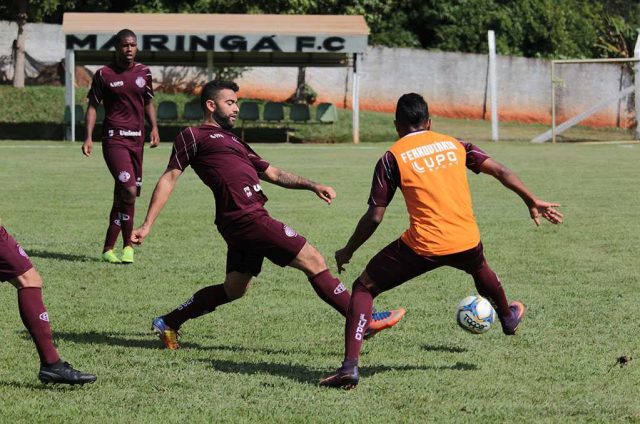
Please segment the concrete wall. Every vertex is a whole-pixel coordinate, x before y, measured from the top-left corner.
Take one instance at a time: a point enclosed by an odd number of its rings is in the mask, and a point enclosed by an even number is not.
[[[411,91],[423,94],[429,103],[432,114],[449,117],[481,119],[490,117],[487,81],[488,59],[486,55],[429,51],[414,49],[396,49],[370,46],[363,56],[359,72],[361,77],[360,104],[362,109],[392,112],[399,96]],[[498,56],[497,69],[499,81],[498,96],[500,120],[550,123],[551,109],[550,62],[546,60],[504,56]],[[557,87],[558,99],[557,103],[558,123],[575,115],[601,100],[612,97],[619,91],[633,83],[633,75],[626,65],[603,64],[559,65],[557,76],[564,83]],[[295,91],[297,68],[251,68],[238,80],[241,96],[283,101]],[[347,68],[308,68],[307,83],[319,93],[318,101],[330,101],[342,107],[351,107],[351,76]],[[30,55],[43,62],[60,61],[64,56],[64,39],[60,25],[28,24],[26,50]],[[616,103],[587,119],[584,124],[595,126],[617,126],[628,127],[634,123],[633,100],[629,98]],[[11,55],[11,44],[17,33],[17,24],[0,21],[0,55]],[[151,68],[156,79],[161,74],[159,69]]]

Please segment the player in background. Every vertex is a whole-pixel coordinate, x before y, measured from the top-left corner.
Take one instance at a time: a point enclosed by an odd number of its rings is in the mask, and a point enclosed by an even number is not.
[[[373,299],[381,293],[396,287],[417,276],[442,266],[450,266],[464,271],[473,277],[478,293],[491,301],[496,309],[504,334],[514,335],[525,312],[522,302],[508,302],[500,281],[485,260],[480,235],[473,212],[466,172],[466,167],[476,173],[489,174],[520,196],[527,206],[531,217],[538,226],[542,217],[554,224],[562,223],[563,215],[555,209],[559,204],[542,201],[529,191],[515,173],[493,159],[474,145],[432,131],[427,104],[421,95],[410,93],[399,97],[395,114],[395,127],[400,138],[378,161],[374,173],[367,211],[361,218],[346,245],[335,253],[338,270],[342,271],[357,250],[376,231],[397,188],[402,192],[410,218],[410,227],[396,240],[392,242],[372,258],[360,276],[354,282],[345,331],[345,354],[343,363],[336,373],[321,380],[320,386],[354,388],[359,382],[358,364],[363,336],[370,322]]]
[[[140,193],[142,185],[142,168],[145,131],[145,114],[151,126],[150,145],[153,149],[160,143],[153,100],[153,93],[151,72],[144,64],[134,62],[138,47],[136,36],[131,30],[123,29],[115,35],[115,62],[99,69],[94,76],[88,96],[88,105],[85,118],[86,126],[86,138],[82,148],[83,155],[90,156],[93,150],[92,134],[96,121],[98,104],[104,103],[105,115],[103,124],[102,151],[106,163],[115,181],[113,200],[101,260],[111,263],[134,263],[134,254],[131,239],[135,209],[135,202]],[[114,247],[121,231],[123,238],[123,252],[120,259],[114,252]]]
[[[21,246],[17,243],[0,223],[0,282],[8,281],[17,288],[19,314],[23,323],[34,341],[40,360],[40,369],[38,377],[43,383],[82,384],[95,382],[96,375],[84,373],[75,369],[68,363],[60,359],[59,355],[53,343],[52,331],[50,326],[48,313],[43,303],[42,294],[42,279],[30,261],[28,256]]]
[[[227,81],[211,81],[204,86],[200,99],[205,118],[203,125],[185,128],[176,138],[167,168],[155,187],[144,223],[132,233],[134,244],[142,243],[170,196],[180,176],[189,165],[213,192],[216,205],[215,224],[228,245],[225,280],[223,284],[211,285],[200,290],[175,310],[152,321],[152,327],[168,349],[178,349],[178,330],[185,321],[213,311],[221,305],[238,299],[244,295],[253,277],[259,274],[265,257],[279,266],[291,266],[304,272],[318,296],[344,316],[347,312],[350,296],[342,283],[331,274],[321,254],[292,228],[270,217],[264,206],[267,200],[259,179],[290,189],[302,189],[311,191],[329,205],[337,195],[332,187],[319,184],[272,166],[229,130],[234,126],[239,111],[236,94],[238,87],[235,83]],[[370,327],[371,334],[394,325],[401,319],[405,311],[401,309],[376,313]]]

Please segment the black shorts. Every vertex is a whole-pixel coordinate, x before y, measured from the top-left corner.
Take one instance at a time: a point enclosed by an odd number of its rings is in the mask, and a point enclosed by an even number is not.
[[[266,215],[255,219],[248,225],[234,231],[225,231],[224,237],[228,245],[226,270],[227,274],[233,271],[250,274],[256,276],[260,273],[263,261],[265,257],[274,263],[282,267],[289,265],[306,243],[306,239],[288,226]]]
[[[413,278],[442,266],[450,266],[464,271],[468,273],[472,273],[482,267],[484,262],[483,248],[482,243],[471,249],[453,254],[437,256],[427,256],[417,254],[401,240],[397,239],[378,252],[369,262],[366,267],[366,272],[380,290],[385,291],[400,285]]]
[[[33,266],[27,254],[17,242],[4,228],[0,226],[0,281],[7,281],[12,280],[30,270]]]
[[[143,149],[141,146],[133,145],[129,146],[123,143],[119,140],[110,139],[104,141],[102,147],[103,156],[108,168],[114,179],[116,184],[123,187],[136,187],[137,196],[140,196],[142,185],[142,173]]]

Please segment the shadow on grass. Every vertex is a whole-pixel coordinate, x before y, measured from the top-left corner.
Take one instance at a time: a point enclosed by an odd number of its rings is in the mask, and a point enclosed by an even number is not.
[[[462,353],[467,352],[467,349],[460,347],[456,346],[438,345],[432,345],[426,344],[422,346],[422,349],[432,352],[437,352],[458,353]]]
[[[27,253],[30,257],[34,257],[48,259],[53,259],[74,262],[100,262],[100,259],[97,257],[85,255],[78,255],[56,252],[29,249]]]
[[[54,340],[63,340],[81,344],[99,344],[132,348],[138,348],[159,350],[163,348],[162,344],[154,334],[141,332],[136,333],[101,332],[91,331],[89,332],[54,332]],[[181,346],[185,348],[189,348],[204,349],[201,345],[195,343],[181,342]]]
[[[311,370],[309,368],[297,365],[286,364],[268,363],[264,362],[260,363],[239,362],[217,359],[201,361],[210,366],[213,370],[225,373],[253,375],[258,374],[266,374],[283,377],[303,383],[315,385],[324,377],[334,370],[328,370],[323,372]],[[477,365],[468,363],[457,362],[453,365],[429,366],[417,366],[411,365],[391,366],[381,365],[368,367],[361,369],[361,375],[366,378],[376,374],[392,371],[410,371],[414,370],[433,371],[449,370],[454,371],[474,371],[479,369]]]
[[[78,390],[82,390],[83,387],[87,386],[91,386],[91,384],[81,385],[50,384],[45,384],[37,382],[36,374],[37,376],[37,368],[34,372],[34,382],[8,381],[0,381],[0,387],[5,387],[15,389],[19,389],[36,390],[44,392],[68,392]]]

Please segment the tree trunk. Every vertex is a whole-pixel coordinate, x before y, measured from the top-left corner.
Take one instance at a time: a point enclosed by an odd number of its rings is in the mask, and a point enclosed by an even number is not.
[[[25,85],[25,36],[24,32],[27,20],[27,16],[26,9],[27,5],[25,1],[19,1],[19,11],[17,16],[18,32],[17,38],[15,44],[15,48],[14,55],[15,59],[14,66],[14,71],[13,86],[17,88],[23,88]]]
[[[298,67],[297,87],[294,96],[294,102],[305,102],[305,90],[304,90],[306,82],[306,67]]]

